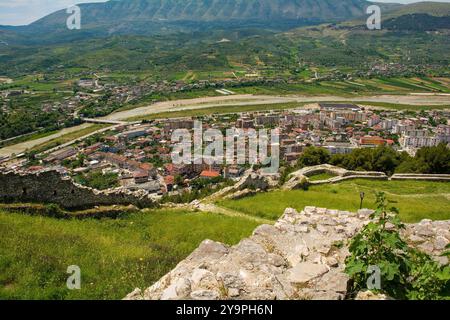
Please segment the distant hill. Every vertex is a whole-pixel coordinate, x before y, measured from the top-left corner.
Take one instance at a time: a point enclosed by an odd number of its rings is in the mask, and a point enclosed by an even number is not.
[[[407,14],[397,17],[386,20],[383,23],[383,27],[388,30],[407,31],[417,32],[420,31],[433,31],[443,29],[450,29],[450,16],[435,16],[423,13],[417,14]]]
[[[31,42],[38,40],[42,42],[52,42],[71,41],[88,37],[97,36],[103,37],[115,34],[136,35],[147,35],[161,33],[203,30],[208,29],[258,28],[278,30],[286,30],[291,28],[328,22],[337,22],[362,16],[370,3],[364,0],[113,0],[105,3],[81,4],[82,20],[82,29],[76,32],[67,30],[66,25],[68,15],[64,9],[51,14],[25,27],[8,29],[22,35],[27,35]]]
[[[287,70],[294,75],[311,72],[304,65],[361,70],[375,63],[391,62],[416,65],[425,64],[448,67],[450,47],[449,4],[429,3],[404,6],[400,5],[383,6],[383,29],[379,31],[369,31],[366,26],[365,6],[370,3],[361,0],[204,0],[126,0],[82,5],[82,30],[69,31],[65,27],[66,11],[56,12],[28,26],[0,28],[0,70],[6,75],[28,74],[39,71],[58,72],[67,68],[85,68],[95,71],[104,69],[117,71],[144,70],[157,74],[164,78],[173,72],[190,70],[201,71],[232,70],[237,65],[243,65],[253,68]],[[226,37],[230,42],[219,42]],[[337,12],[337,17],[332,14],[333,10]]]
[[[418,2],[420,3],[415,3],[398,7],[391,10],[382,18],[389,19],[400,16],[404,15],[419,14],[427,14],[431,16],[441,17],[446,16],[450,16],[450,3],[434,2]]]
[[[441,29],[450,29],[450,3],[430,2],[420,2],[393,9],[383,16],[383,28],[390,30],[401,31],[413,31],[418,32],[429,31],[433,31]]]

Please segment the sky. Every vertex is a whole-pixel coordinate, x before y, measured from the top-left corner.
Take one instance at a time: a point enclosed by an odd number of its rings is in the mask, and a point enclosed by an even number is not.
[[[46,15],[61,9],[63,9],[78,3],[106,2],[106,0],[0,0],[0,25],[26,25]],[[377,0],[377,2],[386,2],[407,3],[420,2],[417,0]],[[441,2],[450,2],[450,0],[437,0]]]

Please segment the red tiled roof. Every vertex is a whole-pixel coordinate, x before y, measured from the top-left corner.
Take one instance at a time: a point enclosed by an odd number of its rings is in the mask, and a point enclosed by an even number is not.
[[[140,165],[140,169],[147,171],[149,171],[153,169],[153,165],[149,163],[143,163]]]
[[[219,177],[220,175],[220,173],[216,171],[204,170],[206,171],[204,171],[199,175],[202,177],[212,178]]]
[[[148,173],[143,171],[136,171],[133,173],[133,177],[136,178],[143,178],[148,177]]]
[[[175,180],[174,176],[167,176],[163,178],[165,179],[164,180],[166,184],[167,185],[172,185],[174,184],[174,180]]]

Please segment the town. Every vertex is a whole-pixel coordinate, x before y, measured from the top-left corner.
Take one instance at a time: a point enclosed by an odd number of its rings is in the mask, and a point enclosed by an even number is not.
[[[208,116],[165,119],[113,126],[110,130],[94,135],[78,143],[49,153],[32,154],[13,162],[3,162],[2,170],[11,170],[33,172],[56,170],[63,176],[72,177],[76,182],[99,189],[118,188],[148,193],[160,197],[164,195],[171,196],[184,192],[190,192],[194,188],[205,188],[213,190],[238,180],[252,165],[239,162],[223,164],[206,161],[189,164],[174,164],[171,157],[175,143],[170,139],[176,129],[186,129],[193,132],[196,119],[201,121],[205,130],[212,128],[224,132],[230,128],[241,129],[245,132],[255,129],[277,129],[279,134],[279,152],[282,166],[294,165],[305,149],[312,146],[323,148],[332,155],[350,153],[355,149],[387,146],[397,151],[406,152],[412,156],[422,147],[429,147],[450,143],[450,113],[446,111],[425,111],[415,114],[406,111],[382,110],[375,107],[352,104],[322,103],[308,105],[290,110],[282,110],[206,115]]]

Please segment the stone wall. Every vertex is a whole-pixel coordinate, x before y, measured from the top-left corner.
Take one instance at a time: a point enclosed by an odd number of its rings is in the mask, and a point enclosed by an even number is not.
[[[348,170],[338,167],[327,164],[321,165],[303,168],[295,172],[290,175],[290,179],[283,186],[283,190],[288,190],[297,189],[306,180],[309,184],[314,185],[336,183],[347,180],[356,179],[386,180],[388,180],[388,176],[384,172],[364,171],[352,171]],[[323,173],[327,173],[335,176],[327,180],[317,181],[310,181],[309,177]]]
[[[154,206],[154,202],[149,196],[144,193],[131,192],[123,190],[113,190],[101,191],[75,184],[72,179],[62,178],[58,172],[54,171],[46,171],[39,173],[32,174],[12,172],[0,173],[0,202],[22,202],[45,203],[55,203],[66,209],[77,209],[90,208],[95,206],[110,205],[134,205],[138,207],[150,207]]]
[[[394,180],[408,180],[427,181],[448,182],[450,182],[450,174],[395,174],[389,179]]]
[[[337,300],[346,298],[349,287],[349,278],[344,272],[346,258],[349,254],[347,243],[370,219],[371,210],[361,210],[357,213],[308,207],[299,213],[293,209],[287,209],[281,219],[274,225],[263,225],[257,228],[251,237],[243,240],[237,245],[232,247],[209,240],[204,241],[191,255],[153,285],[145,290],[136,289],[125,298],[133,300],[148,299],[173,300],[178,299],[247,299],[256,300],[279,299],[304,299]],[[402,235],[409,243],[430,254],[442,263],[448,263],[447,257],[439,257],[450,240],[450,221],[435,221],[425,220],[417,224],[408,224]]]
[[[341,182],[346,180],[357,179],[384,180],[408,180],[427,181],[450,182],[450,174],[395,174],[391,177],[388,177],[384,172],[368,171],[353,171],[327,164],[321,165],[303,168],[291,174],[289,180],[281,187],[285,190],[290,190],[299,188],[303,183],[303,181],[307,181],[311,185],[329,184]],[[335,176],[331,178],[319,181],[310,181],[309,177],[323,173],[327,173]]]

